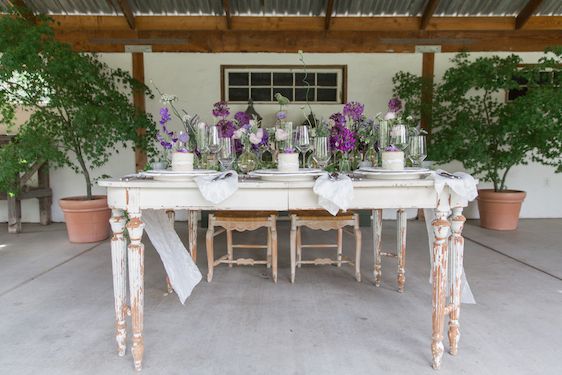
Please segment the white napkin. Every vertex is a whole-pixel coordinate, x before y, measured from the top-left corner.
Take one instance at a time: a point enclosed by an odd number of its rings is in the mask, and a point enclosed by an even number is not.
[[[318,203],[331,214],[335,216],[341,210],[346,211],[349,207],[353,199],[353,184],[351,179],[347,176],[339,173],[336,179],[330,177],[327,173],[322,175],[317,179],[313,188],[314,193],[318,195]]]
[[[202,277],[201,273],[175,231],[174,227],[169,220],[165,210],[154,210],[148,209],[142,211],[142,220],[145,224],[145,230],[154,247],[160,255],[171,284],[183,305],[190,295],[193,289],[200,281]]]
[[[460,178],[445,177],[439,174],[443,172],[448,174],[448,172],[441,170],[437,170],[429,177],[435,180],[435,189],[438,195],[440,195],[446,185],[448,186],[457,194],[468,201],[472,201],[479,195],[476,187],[477,181],[469,174],[462,172],[456,172],[451,174]]]
[[[195,180],[201,193],[206,200],[214,204],[220,203],[228,198],[238,190],[238,175],[235,171],[231,170],[220,173],[211,175],[201,176],[195,179]]]

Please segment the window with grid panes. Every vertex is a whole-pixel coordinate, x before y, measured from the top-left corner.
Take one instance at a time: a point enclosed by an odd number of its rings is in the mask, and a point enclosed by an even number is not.
[[[294,103],[303,103],[307,102],[312,103],[342,104],[345,99],[345,92],[346,66],[311,66],[304,70],[302,66],[222,66],[222,100],[234,103],[245,103],[252,99],[254,103],[276,103],[275,94],[279,93]]]

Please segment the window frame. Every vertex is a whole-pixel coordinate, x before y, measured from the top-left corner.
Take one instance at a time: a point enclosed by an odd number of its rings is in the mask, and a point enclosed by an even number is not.
[[[301,65],[243,65],[245,64],[225,65],[220,64],[220,96],[222,101],[227,101],[227,90],[230,86],[228,84],[228,73],[240,71],[250,73],[253,71],[262,71],[272,73],[304,73],[305,68]],[[337,91],[337,101],[310,101],[309,103],[316,105],[337,105],[347,103],[347,65],[307,65],[306,70],[310,73],[317,73],[337,71],[338,75],[341,75],[341,88],[340,82],[336,82],[337,86],[327,86],[327,88],[332,88],[336,87]],[[254,101],[255,104],[277,104],[274,100],[272,101]],[[296,101],[292,100],[290,104],[303,104],[307,101]],[[237,104],[247,103],[247,101],[228,101]],[[261,87],[275,87],[272,82],[270,86],[258,86]],[[292,88],[302,87],[298,86],[293,83]],[[251,90],[251,81],[247,87]],[[316,85],[310,85],[316,87]]]
[[[522,64],[518,64],[517,67],[520,68],[530,67],[539,65],[540,64],[528,63],[524,63]],[[511,101],[515,100],[518,96],[514,99],[510,99],[509,97],[510,93],[511,90],[505,90],[505,103],[511,102]],[[521,84],[520,86],[523,88],[527,88],[528,90],[528,84]],[[545,70],[538,73],[544,72],[551,73],[554,71],[549,70]],[[558,66],[562,67],[562,63]],[[519,96],[523,96],[527,94],[526,93],[522,95]],[[551,79],[555,78],[553,76]]]

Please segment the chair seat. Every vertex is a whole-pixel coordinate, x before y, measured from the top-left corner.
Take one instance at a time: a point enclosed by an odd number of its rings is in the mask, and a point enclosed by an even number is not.
[[[213,213],[214,217],[222,220],[226,219],[247,220],[264,219],[268,218],[273,215],[277,216],[278,213],[275,211],[217,211]]]
[[[341,211],[335,216],[324,210],[293,210],[289,212],[289,215],[297,215],[298,219],[303,220],[352,220],[354,213],[350,211],[345,212]]]

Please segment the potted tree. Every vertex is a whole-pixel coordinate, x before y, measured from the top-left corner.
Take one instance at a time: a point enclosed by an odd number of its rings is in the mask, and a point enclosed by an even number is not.
[[[12,118],[16,106],[31,112],[31,116],[21,127],[14,146],[31,147],[27,152],[19,151],[49,161],[51,166],[68,166],[84,177],[84,196],[63,198],[59,203],[64,211],[70,242],[92,242],[106,239],[109,234],[108,220],[110,215],[106,197],[92,195],[93,169],[101,166],[108,162],[110,156],[121,146],[125,147],[129,144],[146,150],[152,147],[152,142],[147,142],[155,135],[155,125],[147,115],[137,112],[126,93],[130,90],[141,90],[149,95],[148,89],[135,80],[125,71],[111,69],[94,55],[76,53],[67,45],[56,40],[48,19],[42,17],[38,24],[33,24],[14,14],[10,17],[0,17],[0,114],[7,123]],[[19,172],[30,160],[23,160],[6,149],[0,155],[0,161],[8,174],[3,181],[9,181],[9,174]],[[146,136],[140,136],[140,128],[146,129]],[[34,143],[33,138],[41,141]]]
[[[517,228],[520,209],[526,193],[508,188],[508,175],[512,168],[532,161],[555,167],[557,172],[562,172],[562,111],[561,64],[562,48],[548,50],[538,63],[533,65],[522,65],[521,57],[514,55],[503,57],[495,56],[472,59],[465,53],[458,54],[452,61],[453,65],[445,73],[442,81],[435,88],[432,119],[431,156],[438,164],[458,160],[469,170],[482,180],[492,183],[493,189],[480,189],[478,201],[481,227],[499,230],[513,230]]]

